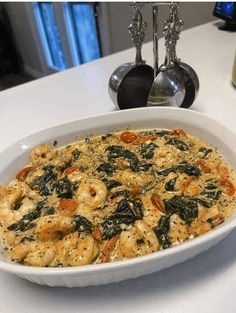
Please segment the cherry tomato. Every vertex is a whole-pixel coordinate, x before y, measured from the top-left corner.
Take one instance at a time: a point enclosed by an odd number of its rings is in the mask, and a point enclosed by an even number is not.
[[[61,199],[57,208],[58,213],[65,216],[70,216],[74,215],[75,212],[78,206],[78,202],[76,200],[70,199]]]
[[[71,166],[73,167],[69,167],[65,169],[63,173],[64,175],[68,175],[77,170],[79,168],[75,166]]]
[[[138,145],[143,143],[147,141],[152,141],[156,139],[157,138],[151,135],[150,136],[140,137],[139,137],[134,141],[131,143],[134,145]]]
[[[141,191],[139,187],[135,187],[132,189],[131,196],[133,199],[137,197],[140,193]]]
[[[31,166],[29,167],[24,168],[17,173],[16,178],[17,180],[21,182],[25,181],[25,180],[28,175],[28,174],[35,168]]]
[[[94,238],[95,239],[100,243],[102,242],[102,235],[101,231],[98,226],[94,226],[92,231],[92,235]]]
[[[204,173],[210,173],[211,171],[210,167],[208,166],[206,161],[202,160],[201,161],[200,159],[196,161],[196,165],[199,166]]]
[[[173,135],[179,137],[187,137],[187,136],[184,130],[180,129],[176,128],[178,129],[173,129],[170,133],[170,135]]]
[[[136,134],[132,132],[126,131],[127,132],[122,132],[120,136],[121,141],[125,143],[131,143],[135,141],[138,137],[138,135],[136,135]]]
[[[120,236],[119,235],[115,235],[117,236],[112,237],[105,245],[101,255],[101,262],[104,263],[109,261],[110,259],[111,252],[113,251]]]
[[[229,196],[233,196],[235,191],[235,188],[233,184],[228,179],[224,178],[223,177],[220,181],[220,185],[222,186],[225,191],[225,193]]]
[[[153,193],[151,197],[152,204],[157,208],[160,212],[165,213],[165,209],[163,203],[163,202],[156,193]]]

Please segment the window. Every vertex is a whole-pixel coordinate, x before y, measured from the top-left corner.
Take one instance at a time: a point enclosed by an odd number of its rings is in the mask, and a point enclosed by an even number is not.
[[[43,2],[39,3],[33,3],[35,17],[39,32],[45,56],[48,66],[57,70],[62,70],[66,69],[65,59],[60,36],[57,25],[56,18],[54,10],[53,3],[49,2]]]
[[[100,57],[100,52],[97,33],[96,22],[94,14],[94,9],[92,3],[64,3],[63,6],[66,25],[69,40],[72,53],[73,64],[76,65],[89,62]]]
[[[93,3],[79,2],[65,2],[61,3],[45,2],[35,2],[33,5],[34,13],[36,22],[40,36],[45,57],[48,67],[49,67],[58,71],[68,68],[68,62],[74,66],[94,60],[100,57],[100,51],[95,12],[95,7]],[[59,31],[63,27],[66,31],[66,37]],[[60,10],[56,10],[56,6],[60,6]],[[69,56],[64,53],[69,50]]]

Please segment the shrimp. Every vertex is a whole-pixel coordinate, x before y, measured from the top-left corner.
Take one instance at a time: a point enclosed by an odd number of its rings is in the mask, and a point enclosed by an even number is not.
[[[60,155],[62,155],[63,156],[71,159],[73,156],[73,154],[75,151],[78,152],[78,158],[81,152],[82,145],[80,144],[72,144],[74,145],[70,145],[64,148],[59,150]]]
[[[60,199],[59,203],[56,209],[59,215],[64,216],[71,216],[75,215],[76,210],[78,206],[78,204],[76,200],[70,199]]]
[[[84,206],[92,209],[95,209],[102,205],[106,199],[107,193],[107,188],[105,184],[100,180],[96,179],[89,179],[85,181],[82,181],[78,189],[77,193],[77,197],[80,205],[84,207]]]
[[[128,169],[123,171],[122,172],[121,170],[117,176],[117,180],[118,180],[123,184],[130,188],[141,188],[145,187],[151,183],[154,179],[153,175],[148,174],[143,172],[135,173]]]
[[[31,171],[32,172],[34,169],[34,167],[30,166],[26,167],[25,167],[19,171],[16,175],[16,179],[21,182],[25,181],[25,180]]]
[[[9,188],[4,195],[2,200],[0,204],[0,215],[3,216],[4,216],[10,213],[10,215],[12,210],[13,212],[13,208],[16,202],[17,201],[21,198],[22,194],[20,191],[15,188]]]
[[[189,151],[181,151],[175,148],[174,146],[170,145],[163,145],[156,149],[155,150],[154,155],[154,159],[155,163],[158,168],[165,168],[170,167],[177,164],[175,163],[177,162],[187,159],[189,154]],[[174,154],[174,158],[173,156]]]
[[[49,162],[53,158],[54,154],[53,150],[51,146],[47,144],[43,144],[35,147],[31,152],[31,158],[32,164],[36,166],[45,164]]]
[[[75,266],[89,264],[96,258],[99,252],[98,246],[96,240],[90,235],[84,234],[80,234],[77,232],[73,232],[75,233],[69,234],[62,239],[57,242],[57,254],[55,260],[55,262],[62,264],[64,266]]]
[[[158,168],[169,167],[173,166],[176,162],[176,158],[173,158],[173,148],[165,145],[166,146],[161,146],[157,149],[155,149],[154,156],[155,164],[156,164]],[[178,152],[176,152],[177,156],[178,159]]]
[[[65,170],[63,174],[67,176],[71,182],[76,183],[80,183],[81,181],[86,179],[86,176],[80,172],[78,167],[73,167],[73,169],[72,171],[72,167],[71,167],[66,170]]]
[[[137,220],[130,230],[124,231],[121,232],[120,237],[119,246],[122,257],[127,258],[131,258],[148,254],[159,250],[159,243],[155,234],[151,228],[142,220]]]
[[[24,194],[22,190],[14,187],[6,190],[0,203],[0,216],[2,220],[6,223],[6,226],[15,222],[22,218],[24,214],[28,213],[34,210],[35,206],[35,205],[32,200],[28,198],[24,198]]]
[[[161,217],[163,214],[163,212],[155,206],[155,203],[153,203],[152,196],[151,194],[147,194],[149,195],[142,196],[141,199],[142,202],[144,207],[143,217],[143,221],[148,225],[151,227],[154,227],[157,223],[157,222]]]
[[[180,174],[178,179],[176,183],[176,189],[186,196],[195,196],[199,194],[202,190],[202,188],[192,176],[189,176],[184,174]]]
[[[15,179],[16,180],[14,180],[8,185],[8,189],[14,188],[15,189],[19,191],[22,195],[23,196],[27,196],[31,191],[31,190],[27,183],[23,182],[21,182]]]
[[[35,232],[38,236],[40,239],[44,240],[53,239],[57,239],[66,234],[70,233],[74,231],[76,226],[73,220],[73,218],[69,217],[54,215],[47,215],[49,216],[45,216],[41,217],[37,225]]]
[[[81,215],[85,217],[89,220],[92,221],[93,216],[92,215],[91,209],[87,206],[83,205],[79,205],[78,201],[71,199],[61,199],[56,209],[58,214],[61,216],[72,216],[76,214],[77,214]]]
[[[202,208],[199,209],[198,219],[192,222],[191,225],[190,231],[192,235],[197,236],[205,233],[212,229],[211,228],[220,224],[224,221],[224,215],[220,212],[218,207],[217,205],[213,205],[212,207],[206,210]]]
[[[15,262],[22,262],[26,265],[35,266],[39,266],[43,267],[49,265],[53,260],[56,254],[56,246],[53,241],[50,241],[46,242],[34,242],[22,243],[17,246],[11,251],[10,256],[11,260]]]

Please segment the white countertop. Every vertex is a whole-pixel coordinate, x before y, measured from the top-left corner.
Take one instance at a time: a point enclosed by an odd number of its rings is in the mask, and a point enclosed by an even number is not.
[[[206,313],[210,312],[219,313],[234,313],[236,306],[236,231],[233,231],[227,238],[210,250],[190,260],[158,273],[132,280],[106,286],[68,289],[64,288],[53,288],[36,285],[6,273],[0,272],[0,312],[9,313],[26,313],[30,312],[39,313],[105,312],[128,312],[191,313]],[[107,86],[110,75],[117,66],[134,59],[134,50],[130,49],[97,61],[56,74],[4,91],[0,93],[0,151],[19,139],[39,129],[66,121],[77,119],[82,117],[115,110],[108,95]],[[177,51],[180,58],[194,68],[199,76],[200,82],[200,91],[192,109],[203,112],[214,118],[236,133],[236,90],[230,82],[234,55],[236,47],[236,33],[218,31],[216,22],[206,24],[183,32]],[[143,57],[152,65],[152,43],[143,45]],[[163,42],[161,41],[160,61],[163,61],[164,52]]]

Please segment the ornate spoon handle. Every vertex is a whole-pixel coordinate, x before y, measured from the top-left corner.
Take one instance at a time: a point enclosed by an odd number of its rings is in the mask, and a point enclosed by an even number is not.
[[[131,36],[131,38],[134,44],[136,49],[136,53],[135,62],[137,64],[143,64],[146,62],[142,60],[141,50],[145,35],[145,31],[147,27],[147,24],[143,19],[139,6],[138,7],[135,3],[133,6],[134,13],[133,20],[132,24],[128,27],[129,32]]]

